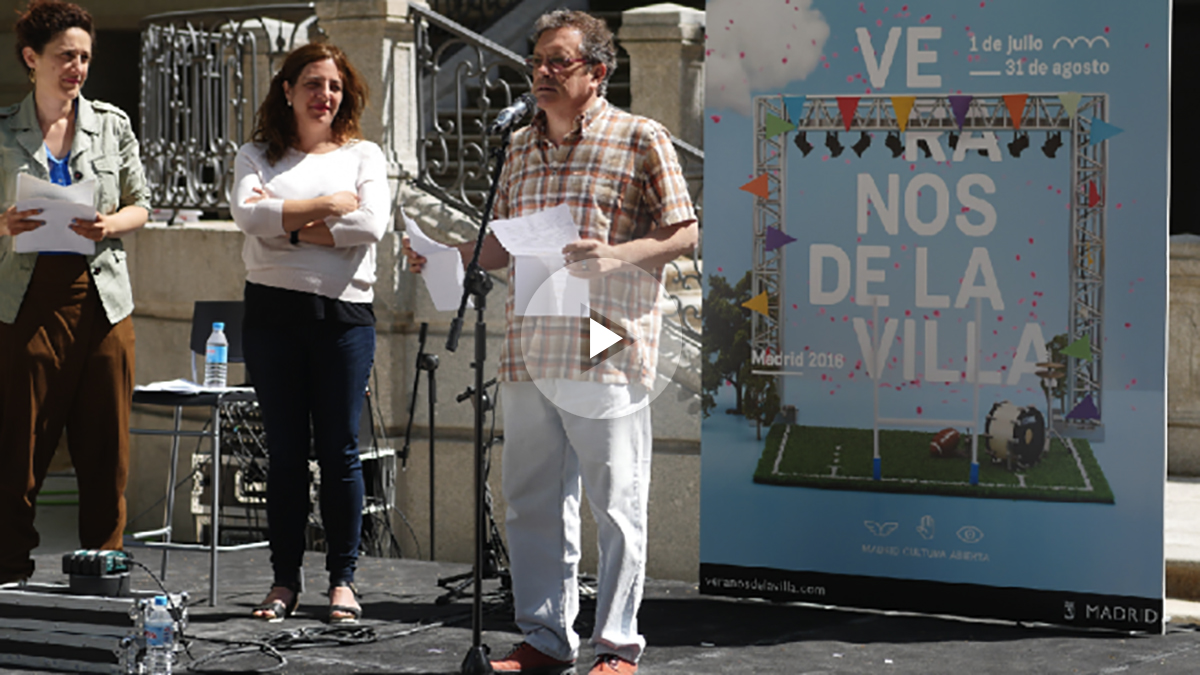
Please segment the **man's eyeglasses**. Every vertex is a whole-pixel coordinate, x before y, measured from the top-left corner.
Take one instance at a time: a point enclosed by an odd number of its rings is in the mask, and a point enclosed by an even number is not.
[[[586,58],[571,58],[561,57],[545,58],[538,56],[530,56],[525,59],[526,64],[530,69],[535,71],[545,65],[551,73],[557,74],[577,63],[585,63],[590,60]]]

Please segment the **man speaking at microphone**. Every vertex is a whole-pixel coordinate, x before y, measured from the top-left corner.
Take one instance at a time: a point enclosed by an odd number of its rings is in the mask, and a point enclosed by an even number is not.
[[[598,525],[599,561],[595,627],[591,640],[596,658],[590,674],[633,673],[646,643],[636,628],[646,565],[647,515],[652,437],[648,395],[654,384],[656,337],[638,339],[618,365],[579,369],[585,332],[548,328],[539,332],[536,349],[522,349],[522,330],[530,330],[529,318],[517,316],[514,306],[515,266],[495,236],[486,237],[479,263],[487,270],[509,267],[505,341],[500,363],[501,399],[504,416],[503,491],[508,504],[506,521],[516,620],[525,640],[491,667],[501,673],[560,673],[573,670],[580,640],[572,628],[578,611],[577,567],[580,554],[579,502],[581,482]],[[606,86],[617,64],[613,36],[603,21],[581,12],[562,10],[543,15],[536,23],[533,55],[527,59],[539,111],[530,125],[514,133],[493,208],[493,219],[515,219],[566,204],[581,237],[561,250],[572,275],[597,280],[634,265],[661,280],[663,265],[694,250],[699,234],[690,198],[668,131],[658,123],[620,111],[605,100]],[[555,405],[532,380],[555,390],[555,401],[568,399],[598,413],[580,415]],[[659,326],[657,303],[651,302],[643,310],[652,326]],[[405,251],[414,272],[426,261],[405,244]],[[459,244],[464,260],[470,260],[474,242]]]

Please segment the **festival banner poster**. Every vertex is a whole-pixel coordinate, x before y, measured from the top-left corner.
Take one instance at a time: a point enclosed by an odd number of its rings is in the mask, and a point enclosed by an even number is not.
[[[702,451],[701,588],[704,593],[1144,631],[1163,629],[1163,501],[1165,462],[1169,3],[1047,0],[949,1],[711,0],[706,29],[704,408]]]

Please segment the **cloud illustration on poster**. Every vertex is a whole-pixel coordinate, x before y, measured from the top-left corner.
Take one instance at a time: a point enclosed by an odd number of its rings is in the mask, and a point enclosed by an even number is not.
[[[752,97],[755,93],[776,92],[793,82],[803,80],[817,68],[824,46],[830,35],[830,29],[821,12],[812,8],[813,0],[792,0],[788,2],[743,2],[739,0],[710,0],[707,6],[707,36],[705,66],[709,73],[709,81],[724,83],[719,87],[706,90],[707,106],[713,109],[730,109],[747,116],[752,114]]]

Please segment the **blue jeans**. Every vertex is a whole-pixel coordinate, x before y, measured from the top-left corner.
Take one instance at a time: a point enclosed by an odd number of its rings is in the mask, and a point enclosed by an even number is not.
[[[327,543],[326,566],[331,584],[353,581],[361,535],[364,488],[357,434],[375,347],[374,326],[357,326],[331,321],[315,321],[291,326],[244,329],[243,340],[244,361],[257,393],[266,432],[269,458],[267,497],[268,531],[275,584],[298,588],[305,544],[305,530],[310,509],[308,461],[311,447],[315,451],[321,474],[320,507]]]

